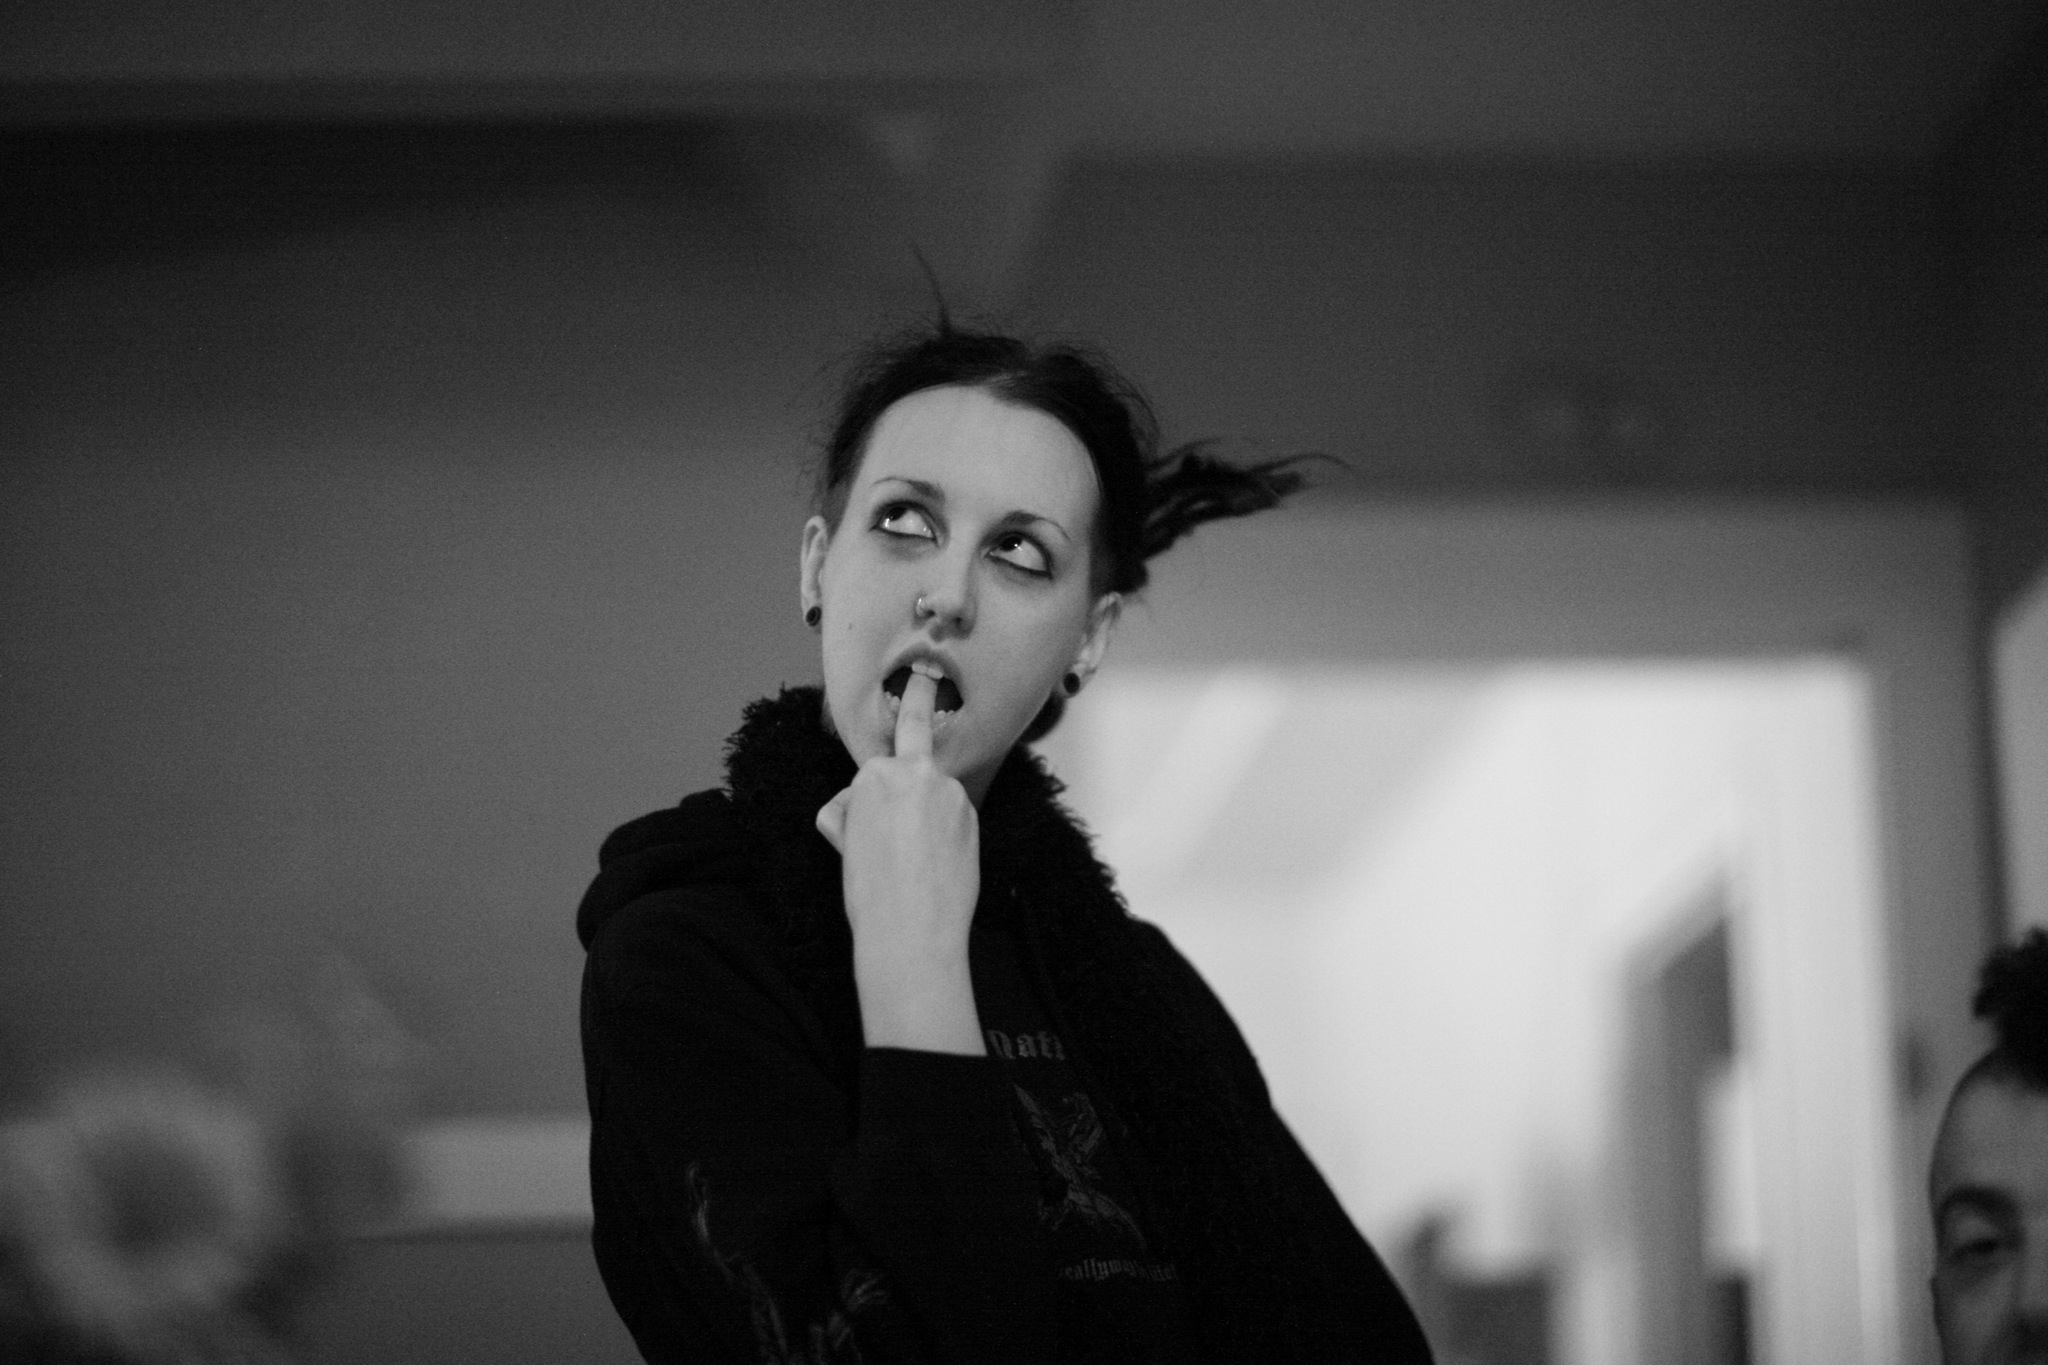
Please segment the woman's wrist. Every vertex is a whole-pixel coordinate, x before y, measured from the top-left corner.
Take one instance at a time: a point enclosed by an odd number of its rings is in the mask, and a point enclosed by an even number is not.
[[[865,951],[856,943],[853,965],[866,1045],[979,1056],[985,1053],[964,945],[957,953]]]

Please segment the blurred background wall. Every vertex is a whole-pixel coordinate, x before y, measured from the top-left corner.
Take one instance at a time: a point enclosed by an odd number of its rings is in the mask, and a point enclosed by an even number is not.
[[[0,1087],[9,1097],[107,1053],[177,1053],[231,1004],[286,992],[327,952],[343,952],[432,1050],[428,1116],[554,1116],[581,1109],[571,911],[611,825],[718,779],[718,747],[746,698],[816,674],[792,589],[804,466],[840,357],[929,307],[907,244],[917,242],[963,313],[1098,341],[1146,386],[1174,436],[1222,435],[1239,451],[1325,448],[1355,466],[1318,496],[1330,515],[1427,519],[1444,506],[1659,510],[1678,525],[1738,504],[1798,515],[1902,504],[1897,555],[1952,616],[1939,656],[1977,720],[1953,734],[1963,896],[1896,914],[1888,938],[1901,1105],[1922,1107],[1968,1059],[1967,973],[2002,924],[2039,919],[2043,738],[2041,571],[2048,554],[2048,66],[2021,4],[1919,9],[1663,12],[1592,29],[1559,8],[1502,23],[1453,8],[1445,24],[1304,3],[1256,18],[1227,6],[1006,4],[969,19],[926,5],[877,6],[862,29],[827,6],[698,7],[696,17],[346,5],[276,25],[196,2],[166,10],[104,1],[0,22],[0,869]],[[380,1243],[326,1326],[335,1359],[629,1359],[574,1227]],[[399,1291],[437,1284],[434,1314]],[[1854,657],[1859,640],[1804,641]]]

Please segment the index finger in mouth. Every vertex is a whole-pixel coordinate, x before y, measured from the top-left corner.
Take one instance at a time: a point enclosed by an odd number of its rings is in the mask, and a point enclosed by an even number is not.
[[[897,757],[929,757],[932,750],[932,723],[937,687],[936,680],[914,669],[905,686],[900,703],[894,735],[894,752]]]

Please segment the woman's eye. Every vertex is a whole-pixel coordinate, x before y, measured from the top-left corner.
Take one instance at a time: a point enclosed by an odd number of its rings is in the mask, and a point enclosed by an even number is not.
[[[1029,538],[1019,533],[1009,533],[1000,537],[991,547],[991,553],[1000,560],[1027,573],[1043,576],[1050,573],[1050,562],[1042,548]]]
[[[926,514],[919,508],[910,504],[894,504],[883,508],[876,522],[877,528],[889,534],[904,537],[936,540],[936,534]]]

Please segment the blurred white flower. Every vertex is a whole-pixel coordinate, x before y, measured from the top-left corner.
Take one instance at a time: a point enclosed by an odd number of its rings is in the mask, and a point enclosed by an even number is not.
[[[269,1138],[252,1115],[218,1095],[170,1077],[85,1080],[60,1093],[45,1114],[0,1128],[0,1231],[34,1313],[85,1348],[135,1360],[186,1360],[199,1343],[229,1335],[233,1318],[277,1252],[290,1219]]]
[[[0,1358],[99,1365],[265,1365],[282,1360],[294,1311],[314,1284],[341,1259],[348,1240],[398,1213],[411,1183],[398,1130],[417,1077],[420,1050],[344,965],[330,965],[302,1010],[243,1022],[227,1034],[227,1076],[210,1085],[172,1073],[109,1075],[76,1080],[35,1111],[0,1125]]]

